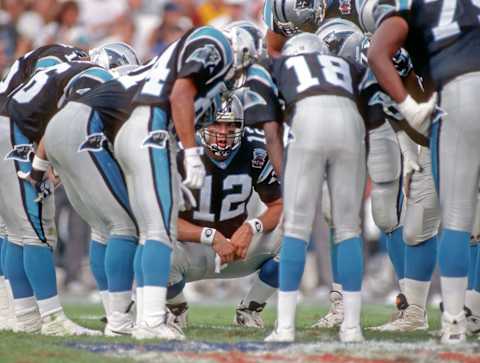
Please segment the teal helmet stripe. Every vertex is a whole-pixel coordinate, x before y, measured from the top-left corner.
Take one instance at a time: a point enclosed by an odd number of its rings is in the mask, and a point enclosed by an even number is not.
[[[196,40],[203,37],[212,39],[216,41],[217,43],[221,45],[223,53],[225,57],[226,62],[226,66],[233,64],[233,52],[229,42],[225,35],[220,31],[212,27],[208,26],[204,26],[194,31],[188,38],[186,44],[188,47],[188,41]]]

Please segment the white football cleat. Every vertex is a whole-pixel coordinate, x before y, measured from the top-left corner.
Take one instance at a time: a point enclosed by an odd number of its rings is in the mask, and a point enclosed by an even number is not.
[[[264,342],[294,342],[295,338],[295,330],[293,329],[281,329],[275,328],[264,340]]]
[[[114,312],[108,317],[106,326],[104,332],[105,336],[113,337],[120,336],[127,336],[132,335],[132,333],[135,323],[131,315],[127,313],[122,313]]]
[[[466,322],[465,312],[461,310],[461,313],[456,316],[452,316],[444,311],[442,315],[442,320],[441,337],[440,339],[442,344],[450,344],[448,345],[458,344],[466,341],[467,321]]]
[[[471,310],[467,307],[464,307],[467,323],[467,335],[475,335],[479,333],[480,333],[480,316],[476,315],[473,314]]]
[[[63,311],[60,311],[44,317],[42,318],[41,335],[58,336],[99,336],[103,335],[101,331],[85,328],[75,323],[66,317]]]
[[[174,340],[185,340],[185,336],[181,330],[177,327],[173,325],[169,325],[163,322],[153,326],[148,325],[145,321],[143,321],[135,327],[132,333],[132,337],[138,340],[149,339]]]
[[[327,314],[321,318],[314,324],[313,323],[312,328],[332,328],[340,326],[342,323],[344,318],[344,314],[343,297],[341,292],[332,290],[329,295],[330,303],[330,308]]]
[[[405,312],[405,311],[409,305],[404,294],[401,293],[396,296],[395,301],[396,308],[395,312],[391,315],[389,322],[386,323],[379,326],[368,327],[367,329],[369,330],[378,331],[391,331],[391,325],[396,321],[402,319]]]
[[[264,322],[260,314],[263,310],[266,304],[267,303],[260,304],[252,300],[247,307],[242,300],[238,306],[237,306],[233,323],[238,326],[261,329],[264,328]]]
[[[359,325],[354,327],[343,327],[343,324],[340,328],[339,333],[339,338],[341,342],[347,343],[362,342],[365,340],[363,336],[361,328]]]
[[[17,313],[15,319],[15,323],[12,330],[18,333],[28,333],[33,334],[40,333],[42,324],[42,320],[39,312],[36,308],[34,310],[28,309],[30,310],[23,313]],[[10,320],[8,324],[11,324]]]
[[[415,305],[409,305],[398,317],[398,318],[388,323],[376,328],[377,331],[392,332],[403,332],[422,331],[428,329],[428,320],[427,316],[426,311],[419,306]]]
[[[173,325],[179,328],[180,330],[188,328],[188,304],[185,302],[178,304],[167,304],[166,315],[166,323],[169,325]]]

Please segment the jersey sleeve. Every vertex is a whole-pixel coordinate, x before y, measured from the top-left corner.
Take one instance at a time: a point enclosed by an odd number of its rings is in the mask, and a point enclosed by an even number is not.
[[[268,71],[263,67],[259,65],[254,65],[249,68],[245,85],[242,95],[242,99],[244,110],[245,126],[256,126],[262,123],[272,121],[281,121],[281,108],[278,97],[278,89]]]
[[[378,4],[375,8],[373,13],[376,26],[378,28],[383,21],[393,16],[399,16],[403,18],[408,22],[409,20],[409,14],[412,7],[413,0],[379,0]]]
[[[233,63],[233,53],[226,37],[219,31],[210,27],[203,27],[193,32],[185,41],[179,55],[177,67],[177,78],[189,78],[193,79],[197,86],[201,88],[202,86],[210,84],[226,75]]]

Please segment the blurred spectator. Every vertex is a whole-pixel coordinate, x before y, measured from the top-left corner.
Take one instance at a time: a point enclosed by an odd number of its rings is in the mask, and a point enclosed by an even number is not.
[[[107,38],[104,38],[98,43],[103,44],[110,42],[120,41],[129,44],[133,44],[133,40],[135,32],[135,24],[132,17],[128,15],[124,15],[119,17],[118,17],[111,27],[110,34]]]
[[[111,33],[111,29],[115,24],[116,21],[119,17],[127,14],[129,9],[127,0],[79,0],[79,4],[81,11],[81,23],[85,26],[93,41],[97,42]]]
[[[170,44],[178,39],[194,26],[193,25],[191,20],[187,17],[183,15],[183,9],[178,5],[172,2],[166,4],[164,8],[162,24],[155,29],[151,34],[149,43],[151,50],[151,55],[154,56],[159,54]]]
[[[225,11],[224,4],[224,0],[205,0],[202,5],[198,6],[198,14],[199,20],[202,25],[208,24],[218,17],[224,15]]]
[[[69,0],[61,3],[56,17],[54,21],[49,23],[44,29],[43,33],[39,37],[35,45],[36,47],[43,45],[53,43],[60,43],[78,46],[84,48],[88,48],[89,42],[88,34],[86,33],[86,29],[80,25],[80,9],[77,2],[73,0]]]
[[[45,25],[53,21],[58,11],[58,5],[57,0],[43,0],[41,1],[34,1],[29,10],[23,13],[18,20],[17,28],[18,32],[21,37],[18,51],[22,54],[32,49],[37,42],[37,38],[43,31]]]
[[[20,17],[25,10],[25,4],[24,0],[4,0],[2,4],[2,10],[0,13],[0,42],[2,45],[3,51],[8,63],[11,63],[14,59],[22,54],[22,49],[17,52],[17,48],[20,38],[17,28],[17,23]]]
[[[218,28],[222,28],[226,25],[232,22],[242,20],[253,20],[248,16],[247,7],[248,0],[223,0],[224,8],[224,14],[213,19],[209,24]]]

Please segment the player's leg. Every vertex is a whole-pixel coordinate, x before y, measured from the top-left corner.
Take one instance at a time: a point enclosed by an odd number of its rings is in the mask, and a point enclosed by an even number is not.
[[[4,244],[6,244],[6,228],[0,215],[0,330],[10,330],[11,328],[9,323],[10,305],[10,301],[8,287],[6,280],[4,269],[3,261],[4,257],[3,255],[4,251]]]
[[[133,325],[132,319],[126,312],[131,301],[131,292],[133,280],[133,261],[137,242],[137,229],[130,210],[126,186],[119,166],[103,141],[98,141],[103,129],[102,124],[96,112],[92,112],[91,108],[82,104],[72,102],[59,112],[50,122],[45,134],[45,145],[48,156],[64,184],[67,195],[73,206],[80,215],[92,228],[96,232],[92,239],[90,253],[91,261],[95,277],[101,290],[105,288],[105,276],[107,281],[108,299],[106,306],[108,322],[106,330],[110,336],[114,332],[129,333]]]
[[[368,172],[372,182],[371,198],[372,202],[372,210],[373,218],[376,224],[387,236],[387,250],[395,271],[400,287],[401,292],[403,292],[404,266],[404,259],[405,247],[402,237],[402,229],[400,226],[400,220],[402,204],[401,181],[401,155],[397,139],[394,131],[388,122],[375,129],[369,131],[369,149],[367,157],[367,162]]]
[[[310,238],[315,217],[322,210],[317,210],[318,201],[321,197],[323,181],[327,162],[323,142],[326,137],[324,130],[327,126],[327,120],[318,114],[324,104],[322,97],[310,97],[298,102],[292,121],[291,130],[294,138],[287,148],[283,180],[284,222],[284,235],[280,254],[279,287],[277,311],[277,329],[267,337],[265,341],[294,341],[296,307],[299,284],[303,274],[306,252],[306,246]],[[328,111],[324,115],[335,114],[337,110],[333,110],[326,104]]]
[[[438,251],[444,311],[442,318],[442,343],[456,343],[465,340],[466,324],[464,309],[465,295],[467,284],[469,249],[469,244],[475,210],[479,176],[480,152],[480,125],[477,120],[478,114],[478,102],[474,99],[475,92],[480,86],[480,73],[470,73],[456,78],[444,86],[441,96],[441,106],[446,112],[440,124],[434,124],[432,132],[434,136],[439,133],[439,145],[432,145],[433,163],[437,152],[439,160],[439,192],[442,220],[442,228],[438,244]]]
[[[467,320],[467,334],[476,334],[480,332],[480,268],[479,259],[480,229],[480,192],[477,195],[477,203],[474,222],[473,225],[469,250],[468,286],[466,293],[465,301]]]
[[[184,339],[183,334],[171,328],[165,324],[166,314],[166,296],[172,245],[172,241],[176,241],[176,228],[178,187],[177,178],[175,141],[169,140],[167,115],[160,108],[137,107],[127,121],[120,130],[115,141],[115,154],[125,175],[132,210],[138,224],[140,232],[140,239],[145,241],[142,253],[143,293],[143,320],[135,331],[134,336],[140,339],[155,337],[165,339]],[[144,143],[153,133],[157,133],[156,142]]]
[[[345,99],[340,102],[338,109],[342,116],[340,120],[336,120],[335,126],[345,131],[341,133],[343,141],[338,144],[337,149],[333,149],[328,169],[328,184],[331,196],[333,225],[335,233],[335,242],[337,246],[337,259],[339,279],[343,289],[344,313],[344,319],[340,329],[340,339],[347,342],[363,340],[360,325],[361,301],[361,287],[363,276],[363,241],[361,235],[361,221],[360,216],[365,184],[366,172],[366,153],[364,140],[365,132],[363,121],[355,107],[350,101]]]

